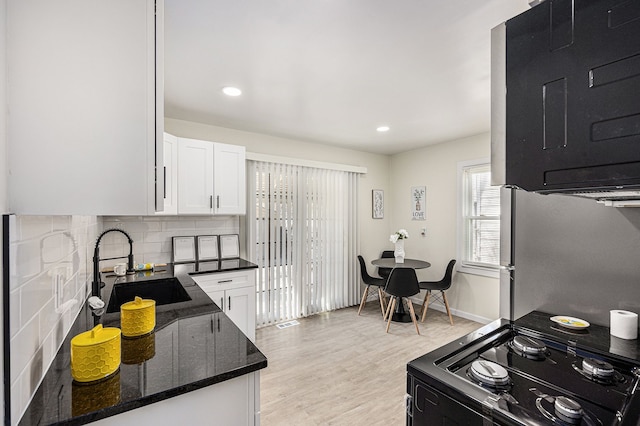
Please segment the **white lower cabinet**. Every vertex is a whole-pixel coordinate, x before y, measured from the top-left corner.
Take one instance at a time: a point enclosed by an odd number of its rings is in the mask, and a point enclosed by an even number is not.
[[[260,422],[259,379],[259,371],[242,376],[145,406],[97,421],[91,425],[102,426],[138,426],[142,424],[174,425],[202,425],[215,424],[241,426],[259,426]]]
[[[247,269],[238,271],[213,273],[209,274],[193,275],[192,278],[226,314],[251,341],[255,343],[256,305],[255,269]]]

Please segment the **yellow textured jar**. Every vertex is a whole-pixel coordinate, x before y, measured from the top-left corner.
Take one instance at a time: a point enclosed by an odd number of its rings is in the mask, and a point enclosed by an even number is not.
[[[104,328],[100,323],[91,330],[78,334],[71,341],[71,371],[73,379],[80,383],[84,383],[104,379],[117,371],[120,365],[121,359],[121,329],[110,327]]]
[[[121,327],[123,336],[130,337],[135,337],[147,334],[154,330],[156,321],[155,314],[155,309],[156,301],[149,299],[143,299],[137,296],[134,301],[128,302],[121,305],[120,314],[121,312]]]

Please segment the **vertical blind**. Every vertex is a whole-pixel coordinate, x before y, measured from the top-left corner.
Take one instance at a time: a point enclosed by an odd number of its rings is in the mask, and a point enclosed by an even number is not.
[[[358,302],[358,279],[355,261],[357,254],[357,184],[358,178],[356,173],[258,161],[248,161],[249,196],[247,220],[248,248],[250,259],[258,264],[257,295],[257,327],[327,311],[354,305]]]

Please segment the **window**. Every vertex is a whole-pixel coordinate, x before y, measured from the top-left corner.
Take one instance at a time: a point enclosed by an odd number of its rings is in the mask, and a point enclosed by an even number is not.
[[[460,196],[458,234],[458,248],[459,270],[462,272],[495,277],[499,276],[500,248],[500,188],[496,186],[491,186],[491,168],[488,160],[475,160],[458,164],[458,176]]]

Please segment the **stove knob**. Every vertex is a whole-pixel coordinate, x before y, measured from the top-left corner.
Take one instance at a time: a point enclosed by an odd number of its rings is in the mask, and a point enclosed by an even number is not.
[[[582,409],[579,403],[569,398],[562,396],[555,398],[554,409],[555,407],[555,413],[557,417],[564,421],[572,424],[576,424],[580,422],[583,415]]]

